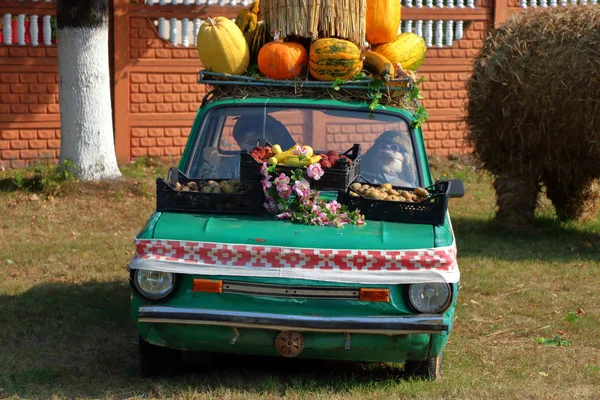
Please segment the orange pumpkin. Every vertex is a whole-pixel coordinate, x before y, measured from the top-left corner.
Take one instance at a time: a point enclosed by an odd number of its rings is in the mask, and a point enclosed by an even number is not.
[[[258,66],[261,73],[267,77],[280,80],[291,79],[298,77],[304,72],[307,65],[308,58],[308,54],[305,48],[301,44],[293,42],[285,42],[277,40],[268,43],[261,48],[258,55]]]
[[[367,0],[366,19],[366,39],[372,46],[379,44],[386,43],[394,39],[398,33],[401,20],[401,2],[398,0]]]

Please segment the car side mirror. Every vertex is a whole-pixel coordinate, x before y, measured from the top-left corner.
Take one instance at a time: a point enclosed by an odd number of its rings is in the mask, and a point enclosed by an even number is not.
[[[459,198],[464,196],[465,192],[464,184],[462,180],[460,179],[451,179],[447,180],[442,180],[449,183],[448,192],[448,197],[453,198]]]

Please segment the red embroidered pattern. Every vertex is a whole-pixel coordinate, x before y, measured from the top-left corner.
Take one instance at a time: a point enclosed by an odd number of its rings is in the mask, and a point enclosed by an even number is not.
[[[428,249],[388,251],[384,250],[341,250],[297,248],[182,241],[163,240],[136,240],[136,253],[133,259],[152,260],[214,266],[256,268],[280,268],[314,270],[369,271],[409,271],[430,270],[451,272],[457,270],[456,249],[454,245],[448,247]]]

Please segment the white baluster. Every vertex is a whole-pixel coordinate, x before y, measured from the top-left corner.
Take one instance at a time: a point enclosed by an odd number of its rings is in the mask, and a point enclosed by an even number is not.
[[[588,4],[587,0],[580,0],[580,5],[586,5]]]
[[[169,33],[169,40],[172,45],[177,45],[177,19],[175,18],[171,18],[169,22],[169,28],[170,26]]]
[[[547,8],[547,0],[540,0],[540,7],[545,8]]]
[[[38,21],[38,16],[33,14],[30,18],[30,29],[31,45],[36,46],[38,46],[39,42]]]
[[[550,7],[556,7],[557,5],[557,0],[550,0]]]
[[[145,0],[145,4],[150,6],[154,5],[154,0]]]
[[[48,46],[52,45],[52,35],[51,20],[51,16],[47,15],[43,17],[43,39],[44,45]]]
[[[467,8],[475,8],[474,0],[467,0]]]
[[[9,45],[13,44],[12,43],[12,19],[11,21],[12,15],[10,14],[4,14],[3,19],[3,32],[4,44]]]
[[[25,15],[20,13],[17,17],[17,43],[22,46],[25,45],[25,24],[24,26],[25,19]]]
[[[465,7],[464,2],[464,0],[457,0],[457,7],[459,8],[463,8]]]
[[[405,7],[410,8],[412,8],[412,0],[404,0],[405,2]]]
[[[202,0],[195,0],[195,5],[201,5],[202,4]]]
[[[454,0],[447,0],[446,5],[447,8],[454,8]]]
[[[448,46],[452,46],[453,42],[453,20],[449,20],[445,22],[445,31],[446,45]]]
[[[560,6],[565,7],[567,4],[567,0],[560,0]]]
[[[433,20],[429,20],[425,22],[425,34],[424,38],[426,43],[427,48],[432,46],[433,32]]]
[[[435,22],[435,43],[437,47],[443,47],[443,21],[439,20]]]
[[[535,8],[537,8],[537,0],[530,0],[530,7]]]
[[[182,5],[188,5],[190,4],[190,0],[183,0]]]
[[[422,8],[423,6],[423,0],[416,0],[415,3],[415,7],[418,8]]]
[[[596,5],[597,4],[597,0],[590,0],[589,3],[593,5]]]
[[[415,24],[415,32],[418,36],[423,37],[423,22],[422,20],[418,20]]]
[[[165,19],[164,17],[160,17],[158,21],[158,32],[160,37],[164,39],[167,39],[167,35],[165,23]]]
[[[230,0],[229,4],[230,6],[234,6],[237,5],[237,1],[235,0]]]
[[[201,20],[197,18],[193,20],[193,30],[194,46],[197,46],[197,38],[198,34],[201,24]]]
[[[187,18],[183,18],[182,21],[182,46],[184,47],[188,47],[189,45],[189,19]]]
[[[407,20],[406,22],[405,20],[404,32],[412,32],[412,20]]]
[[[426,0],[426,7],[429,8],[433,8],[433,0]]]
[[[570,4],[572,5],[576,5],[577,4],[577,0],[570,0]]]
[[[436,7],[441,8],[443,8],[444,7],[443,2],[443,0],[436,0]]]
[[[460,20],[456,22],[455,40],[459,40],[463,38],[463,28],[464,22],[461,20]]]
[[[520,0],[520,4],[521,8],[525,9],[526,8],[528,7],[527,2],[527,0]]]
[[[159,0],[159,5],[160,5],[162,6],[167,4],[166,1],[167,0]]]

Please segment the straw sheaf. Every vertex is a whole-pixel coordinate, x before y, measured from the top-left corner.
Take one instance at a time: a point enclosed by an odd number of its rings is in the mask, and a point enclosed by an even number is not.
[[[552,177],[553,195],[558,198],[554,205],[571,203],[559,198],[560,186],[573,188],[587,185],[586,193],[593,197],[589,188],[590,179],[600,177],[600,5],[584,7],[565,7],[528,11],[512,18],[501,27],[490,34],[475,61],[472,76],[467,85],[468,89],[467,142],[474,148],[474,155],[480,166],[499,176],[513,175],[543,182]]]
[[[294,36],[314,39],[326,37],[335,37],[349,40],[362,48],[365,43],[366,21],[366,0],[262,0],[261,5],[261,15],[273,32],[279,32],[280,37]]]

